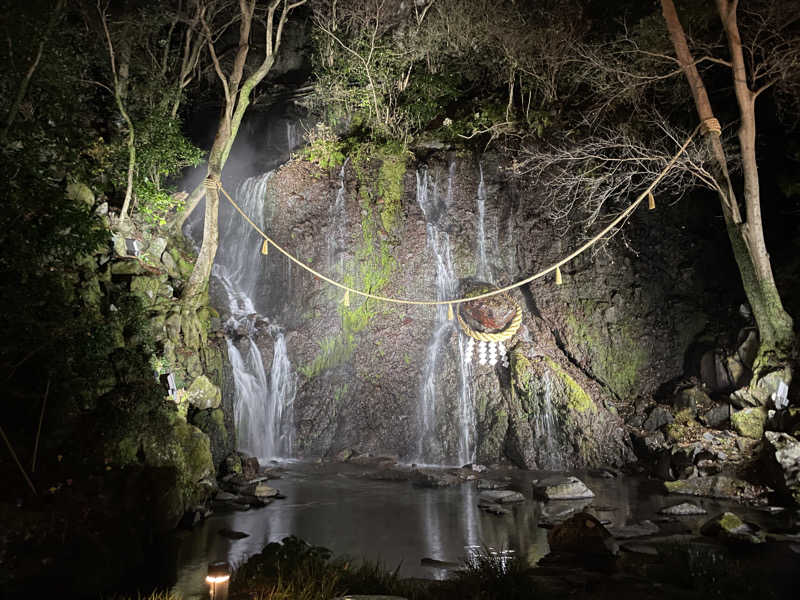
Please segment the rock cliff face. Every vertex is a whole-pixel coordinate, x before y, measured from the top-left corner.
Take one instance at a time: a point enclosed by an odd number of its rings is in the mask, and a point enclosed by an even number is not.
[[[363,453],[395,455],[405,461],[444,464],[509,461],[530,468],[563,468],[619,463],[632,458],[620,413],[640,395],[652,395],[660,385],[682,375],[688,348],[706,323],[695,255],[701,251],[690,229],[677,227],[675,210],[633,215],[625,230],[593,252],[586,253],[563,267],[563,285],[556,286],[550,275],[512,293],[524,310],[523,326],[508,343],[510,368],[462,364],[466,340],[443,308],[385,303],[350,295],[349,306],[342,302],[342,292],[310,275],[272,249],[264,261],[259,313],[286,329],[287,354],[298,377],[294,402],[294,457],[331,456],[347,448]],[[429,155],[424,161],[375,149],[353,153],[344,166],[325,171],[302,159],[294,159],[277,170],[267,183],[264,220],[269,235],[310,266],[359,289],[387,296],[417,299],[454,297],[466,282],[478,280],[502,286],[534,273],[572,251],[582,241],[574,230],[559,238],[537,201],[537,193],[510,179],[496,156]],[[265,364],[271,363],[273,338],[264,326],[257,338]]]

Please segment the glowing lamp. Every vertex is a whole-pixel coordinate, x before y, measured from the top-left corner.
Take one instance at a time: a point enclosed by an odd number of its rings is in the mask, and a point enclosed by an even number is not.
[[[210,587],[210,596],[212,600],[227,600],[228,596],[228,586],[230,578],[230,567],[227,562],[221,561],[219,562],[209,563],[207,575],[205,581]]]

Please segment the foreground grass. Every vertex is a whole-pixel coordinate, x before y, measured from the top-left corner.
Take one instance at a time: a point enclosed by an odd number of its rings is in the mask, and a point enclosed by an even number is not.
[[[389,570],[379,563],[352,563],[343,559],[334,559],[328,549],[309,545],[296,537],[289,537],[278,543],[270,543],[260,552],[235,569],[231,579],[229,597],[233,600],[328,600],[349,594],[391,595],[413,600],[515,600],[531,597],[529,569],[512,561],[508,563],[498,560],[496,553],[474,552],[463,568],[446,581],[436,581],[417,579],[403,579],[398,576],[398,569]],[[178,600],[178,597],[168,592],[160,592],[147,596],[140,596],[135,600]]]

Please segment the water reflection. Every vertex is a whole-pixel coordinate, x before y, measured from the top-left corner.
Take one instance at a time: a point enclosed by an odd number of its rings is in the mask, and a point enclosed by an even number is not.
[[[493,547],[498,550],[513,549],[518,558],[534,565],[548,552],[547,530],[537,526],[542,518],[551,518],[562,512],[592,504],[593,511],[611,527],[624,525],[654,518],[659,508],[686,500],[661,494],[652,483],[634,479],[606,479],[581,476],[597,496],[590,501],[538,503],[532,499],[511,507],[511,514],[499,516],[485,513],[477,508],[479,493],[473,482],[443,489],[416,488],[408,482],[378,481],[363,478],[361,470],[342,466],[333,471],[329,467],[295,464],[283,479],[271,481],[286,497],[262,509],[213,516],[181,540],[177,556],[178,571],[175,591],[186,597],[199,597],[206,592],[204,578],[208,561],[227,560],[235,565],[261,550],[266,543],[294,535],[311,544],[329,548],[335,555],[381,561],[386,569],[398,568],[402,577],[444,578],[447,574],[447,569],[420,565],[423,558],[459,563],[467,556],[469,546]],[[739,505],[706,499],[691,499],[713,515],[733,505],[737,513],[752,521],[763,521],[763,514]],[[514,475],[513,487],[530,495],[530,483],[536,473],[520,471]],[[250,536],[239,540],[229,540],[216,533],[223,528],[244,532]],[[696,528],[708,516],[682,520],[686,525]]]

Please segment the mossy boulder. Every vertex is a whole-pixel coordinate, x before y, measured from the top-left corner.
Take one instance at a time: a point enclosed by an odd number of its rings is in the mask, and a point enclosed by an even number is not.
[[[161,285],[159,278],[146,275],[132,277],[130,288],[131,293],[143,300],[145,306],[149,306],[155,303],[158,296]]]
[[[629,452],[619,418],[597,404],[579,379],[580,375],[569,373],[566,368],[551,358],[527,353],[525,345],[519,345],[510,353],[511,366],[512,392],[506,402],[508,421],[504,451],[514,462],[527,468],[559,469],[621,463]]]
[[[199,410],[204,410],[215,409],[219,407],[221,402],[222,397],[220,388],[212,383],[204,374],[194,379],[186,392],[185,398],[188,403]]]
[[[84,204],[89,207],[93,206],[95,202],[95,195],[91,188],[85,184],[80,182],[74,182],[67,185],[66,191],[66,195],[68,199],[78,203]]]
[[[212,483],[215,473],[209,439],[201,430],[182,419],[175,414],[171,424],[166,431],[148,431],[141,438],[141,453],[147,466],[159,468],[172,468],[176,474],[176,482],[174,488],[169,490],[169,499],[164,504],[164,517],[165,523],[175,527],[185,512],[203,504],[208,500],[214,488]]]
[[[215,466],[222,466],[226,458],[233,449],[232,437],[229,432],[225,424],[225,416],[221,408],[214,408],[216,409],[198,411],[192,415],[191,421],[202,431],[208,436],[213,460]]]
[[[735,513],[728,512],[724,512],[707,521],[700,529],[701,534],[708,536],[716,537],[730,542],[763,543],[765,539],[764,533],[755,526],[745,522]]]
[[[668,493],[698,496],[704,497],[736,499],[749,495],[752,486],[741,480],[723,475],[704,477],[663,482],[664,487]]]
[[[764,428],[767,416],[766,410],[762,407],[755,407],[751,408],[746,408],[732,414],[731,417],[731,422],[735,430],[741,435],[753,439],[761,439],[764,433]]]

